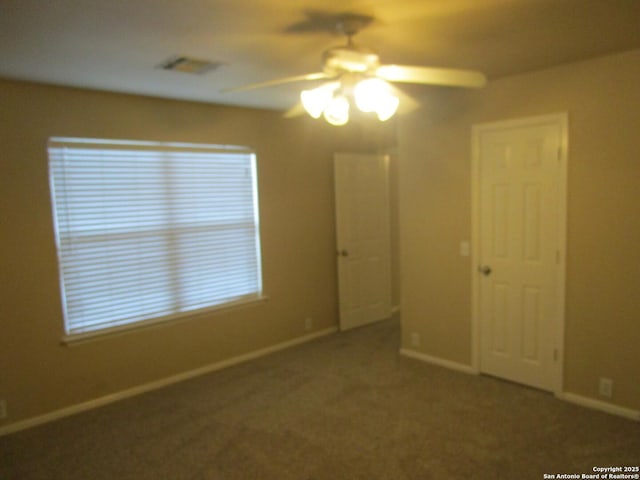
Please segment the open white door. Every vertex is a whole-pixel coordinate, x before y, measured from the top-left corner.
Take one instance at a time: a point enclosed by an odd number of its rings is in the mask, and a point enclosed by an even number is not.
[[[390,247],[389,215],[388,167],[389,157],[382,155],[338,153],[334,156],[338,272],[340,315],[340,330],[352,328],[388,318],[391,312]]]
[[[517,382],[550,391],[556,391],[560,382],[564,289],[564,205],[566,165],[566,117],[559,115],[474,126],[474,235],[475,267],[474,292],[478,327],[479,371]]]

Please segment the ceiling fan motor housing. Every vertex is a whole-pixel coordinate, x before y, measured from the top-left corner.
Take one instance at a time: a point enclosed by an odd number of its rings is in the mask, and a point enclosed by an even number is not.
[[[330,48],[324,52],[323,56],[324,72],[330,75],[339,75],[345,73],[361,73],[374,72],[380,64],[378,54],[369,49],[349,45]]]

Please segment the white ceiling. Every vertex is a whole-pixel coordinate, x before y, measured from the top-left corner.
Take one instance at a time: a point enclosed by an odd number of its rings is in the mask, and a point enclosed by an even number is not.
[[[283,77],[319,71],[322,51],[345,40],[327,31],[299,32],[310,26],[320,27],[327,15],[346,12],[373,15],[376,20],[357,36],[355,42],[377,50],[383,63],[409,64],[481,70],[491,79],[622,51],[640,48],[640,0],[324,0],[0,0],[0,77],[171,98],[285,110],[295,104],[302,84],[291,84],[252,91],[221,93],[222,89]],[[182,55],[225,63],[223,67],[202,76],[162,70],[157,66],[172,55]]]

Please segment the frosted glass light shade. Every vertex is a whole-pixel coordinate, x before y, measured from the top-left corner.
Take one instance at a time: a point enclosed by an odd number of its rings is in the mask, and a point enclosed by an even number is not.
[[[384,80],[377,78],[368,78],[359,82],[354,89],[354,95],[356,104],[359,110],[363,112],[372,112],[376,111],[380,97],[389,95],[389,85]]]
[[[384,80],[377,78],[368,78],[359,82],[354,89],[354,95],[356,104],[359,109],[364,112],[375,112],[381,121],[385,121],[392,117],[397,110],[399,104],[399,100],[392,92],[391,86]]]
[[[303,90],[300,95],[301,102],[307,113],[314,118],[319,118],[332,100],[334,91],[339,87],[338,82],[331,82],[310,90]]]
[[[380,98],[377,106],[375,110],[380,121],[385,121],[392,117],[396,112],[399,105],[399,99],[393,95],[389,94]]]
[[[324,117],[328,123],[337,126],[345,125],[349,119],[349,102],[345,97],[340,95],[332,98],[324,111]]]

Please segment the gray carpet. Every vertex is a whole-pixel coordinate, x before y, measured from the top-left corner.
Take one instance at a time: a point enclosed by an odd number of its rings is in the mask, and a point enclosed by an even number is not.
[[[0,476],[1,480],[150,479],[191,480],[210,479],[339,480],[346,479],[542,479],[544,473],[592,473],[595,466],[640,465],[640,424],[568,404],[551,395],[487,377],[461,374],[398,356],[399,330],[397,322],[387,321],[368,327],[328,337],[257,360],[52,423],[0,438]]]

